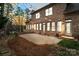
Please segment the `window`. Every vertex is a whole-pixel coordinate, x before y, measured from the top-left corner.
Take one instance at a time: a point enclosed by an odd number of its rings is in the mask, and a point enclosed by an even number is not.
[[[47,25],[47,31],[50,31],[50,22],[48,22]]]
[[[52,22],[52,31],[55,31],[55,22]]]
[[[57,31],[60,32],[61,32],[61,26],[62,22],[60,21],[58,21],[57,24]]]
[[[66,33],[68,34],[69,33],[70,35],[71,31],[71,24],[72,20],[66,20]]]
[[[38,23],[37,25],[37,31],[38,29]]]
[[[66,33],[71,33],[71,23],[66,23]]]
[[[52,8],[53,7],[49,8],[49,15],[52,15]]]
[[[34,30],[36,30],[36,24],[34,24]]]
[[[40,18],[40,13],[37,13],[36,15],[36,19]]]
[[[47,8],[45,12],[46,16],[48,16],[48,10]]]
[[[45,23],[43,23],[43,31],[45,31]]]
[[[45,10],[45,15],[47,16],[52,15],[53,11],[52,13],[52,7]]]
[[[42,26],[41,28],[42,24],[40,22],[39,27],[40,25],[39,29],[42,30]]]

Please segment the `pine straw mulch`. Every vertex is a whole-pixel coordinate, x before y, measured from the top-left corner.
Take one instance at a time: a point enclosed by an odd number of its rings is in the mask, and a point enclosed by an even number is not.
[[[8,41],[8,45],[10,48],[11,49],[15,52],[16,55],[21,56],[26,56],[24,55],[31,56],[45,56],[49,54],[50,52],[48,46],[49,45],[37,45],[31,42],[30,42],[27,40],[20,37],[16,37],[16,39],[13,39]]]

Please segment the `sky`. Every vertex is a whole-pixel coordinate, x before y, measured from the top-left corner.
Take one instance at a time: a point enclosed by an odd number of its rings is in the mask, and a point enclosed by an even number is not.
[[[26,10],[24,9],[28,8],[32,7],[33,10],[36,10],[48,4],[49,3],[20,3],[16,6],[21,7],[21,9]]]

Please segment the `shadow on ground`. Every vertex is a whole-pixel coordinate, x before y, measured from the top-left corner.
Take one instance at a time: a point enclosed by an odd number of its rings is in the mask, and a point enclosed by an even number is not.
[[[16,55],[21,56],[26,56],[24,55],[31,56],[45,56],[49,54],[50,52],[48,48],[48,45],[43,45],[39,46],[41,45],[37,45],[24,39],[20,37],[15,38],[17,39],[9,40],[8,43],[9,47],[14,51]]]

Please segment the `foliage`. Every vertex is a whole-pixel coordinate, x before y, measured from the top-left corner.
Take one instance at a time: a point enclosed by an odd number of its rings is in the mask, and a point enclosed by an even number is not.
[[[24,14],[23,10],[19,7],[18,6],[15,14],[17,16],[22,16]]]
[[[49,46],[49,50],[51,51],[49,55],[54,56],[75,56],[79,55],[79,50],[73,49],[68,48],[57,45],[58,46],[54,45],[53,46]]]
[[[79,42],[77,41],[76,41],[69,39],[64,39],[58,43],[58,45],[69,48],[75,49],[79,49]]]
[[[8,20],[8,18],[6,17],[0,17],[0,29],[4,27],[4,26]]]

